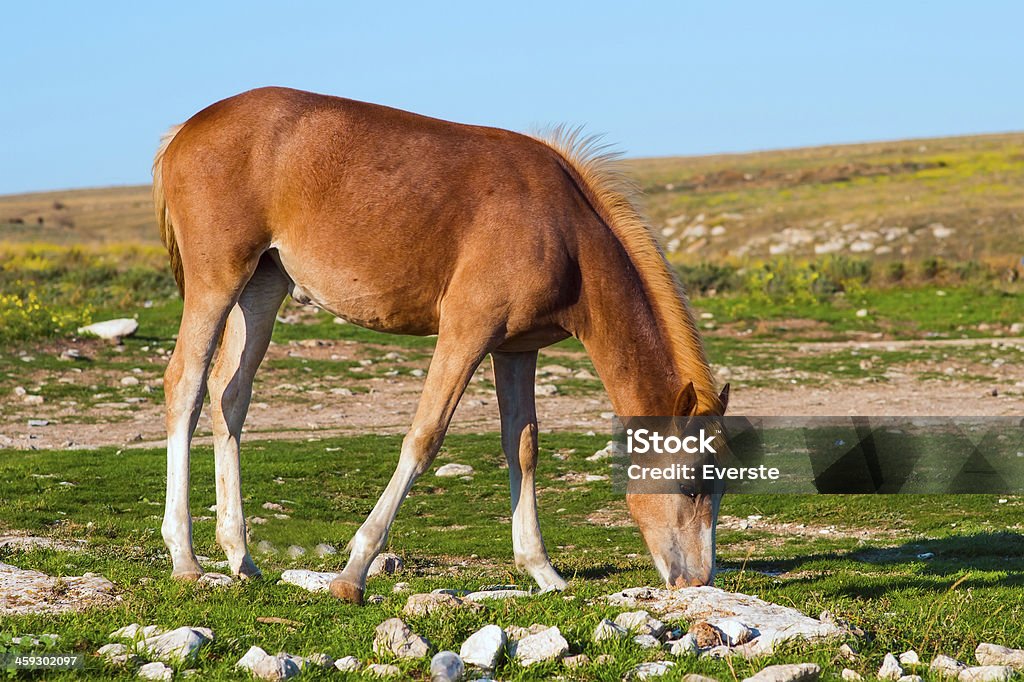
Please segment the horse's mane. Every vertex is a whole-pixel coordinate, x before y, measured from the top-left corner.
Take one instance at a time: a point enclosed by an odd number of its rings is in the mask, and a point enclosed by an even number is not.
[[[558,127],[535,137],[557,152],[574,172],[594,208],[616,236],[639,273],[665,340],[671,351],[673,365],[683,382],[692,381],[697,394],[699,412],[721,414],[721,405],[700,335],[683,289],[664,256],[651,227],[636,208],[633,198],[639,194],[638,186],[623,173],[620,154],[612,151],[595,136],[584,135],[581,128]]]

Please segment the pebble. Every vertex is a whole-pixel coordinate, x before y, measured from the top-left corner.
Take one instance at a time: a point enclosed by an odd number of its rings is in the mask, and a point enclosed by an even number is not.
[[[784,664],[768,666],[749,678],[747,678],[742,682],[815,682],[819,678],[821,670],[817,664],[807,663],[799,664]]]
[[[294,559],[304,556],[306,554],[306,550],[300,546],[296,545],[290,545],[286,551],[287,556]]]
[[[157,661],[144,664],[139,668],[137,673],[138,677],[149,680],[171,681],[173,677],[173,669],[169,667],[162,662]]]
[[[428,655],[432,645],[427,639],[415,633],[399,618],[390,618],[376,627],[373,643],[373,651],[378,654],[390,654],[398,658],[422,658]]]
[[[457,682],[462,679],[465,672],[465,666],[462,658],[458,655],[451,651],[441,651],[432,658],[430,664],[430,676],[431,682]]]
[[[264,649],[253,645],[237,663],[234,667],[247,670],[254,676],[271,682],[289,679],[299,674],[300,668],[298,664],[291,656],[282,653],[272,657]]]
[[[541,632],[525,637],[517,642],[515,648],[515,658],[525,667],[541,662],[555,660],[561,658],[569,649],[568,643],[561,634],[558,627],[551,627]]]
[[[554,384],[542,383],[535,384],[535,395],[540,396],[553,396],[558,394],[559,392],[558,386]]]
[[[696,642],[696,638],[690,634],[685,634],[682,638],[666,642],[666,647],[669,653],[674,656],[681,656],[696,655],[700,652]]]
[[[609,640],[621,640],[628,636],[628,630],[624,627],[608,619],[602,619],[596,627],[593,636],[593,641],[598,642]]]
[[[859,682],[864,679],[861,674],[853,670],[848,668],[844,668],[841,673],[841,679],[842,679],[848,682]]]
[[[134,376],[126,376],[120,379],[120,385],[127,387],[131,387],[139,385],[140,382],[138,378]]]
[[[723,620],[715,623],[715,627],[723,633],[726,644],[730,646],[739,646],[748,642],[753,638],[753,631],[741,622],[734,620]]]
[[[234,579],[229,575],[213,572],[205,572],[200,578],[196,584],[200,586],[213,587],[226,587],[230,586],[234,583]]]
[[[481,607],[477,604],[457,596],[432,592],[428,593],[414,594],[409,597],[403,610],[404,615],[415,617],[425,616],[439,610],[451,610],[465,608],[478,611]]]
[[[390,664],[370,664],[365,669],[366,674],[377,677],[391,677],[401,675],[401,670],[397,666]]]
[[[469,465],[454,463],[448,463],[438,468],[435,473],[435,477],[456,477],[473,475],[474,471],[473,467]]]
[[[1015,672],[1014,668],[1009,666],[995,665],[983,665],[985,666],[968,667],[961,671],[958,676],[959,682],[1008,682]]]
[[[658,639],[648,634],[643,634],[633,637],[633,641],[642,648],[656,648],[660,645]]]
[[[642,635],[649,635],[655,638],[661,637],[665,630],[665,626],[663,622],[650,616],[649,612],[645,610],[625,612],[616,616],[614,623],[632,633]]]
[[[392,589],[392,593],[396,594],[408,591],[410,588],[410,583],[406,582],[396,582]]]
[[[693,635],[699,648],[704,649],[718,646],[724,643],[723,633],[711,624],[705,621],[699,621],[691,626],[688,633]]]
[[[675,665],[672,661],[653,661],[640,664],[631,669],[626,675],[626,679],[631,680],[644,680],[662,676],[669,672]]]
[[[323,543],[319,543],[314,549],[314,553],[319,557],[331,556],[337,554],[337,549],[331,545]]]
[[[97,655],[115,665],[125,665],[138,659],[130,648],[120,643],[109,643],[100,648],[97,652]]]
[[[896,682],[922,682],[922,677],[913,673],[912,675],[905,675]]]
[[[356,672],[362,668],[362,663],[355,656],[346,656],[335,660],[334,667],[340,671],[345,672]]]
[[[895,656],[891,653],[887,653],[884,658],[881,666],[876,676],[882,680],[889,680],[896,681],[904,675],[904,672]]]
[[[465,663],[487,670],[493,670],[500,661],[507,644],[507,636],[502,628],[493,624],[489,624],[475,632],[463,643],[460,649],[460,654]]]
[[[579,655],[569,656],[562,659],[562,664],[569,668],[576,668],[588,665],[590,661],[589,657],[585,654],[577,654]]]
[[[138,321],[131,318],[119,318],[91,324],[78,328],[77,333],[85,335],[92,335],[107,340],[118,341],[124,337],[133,335],[138,329]]]
[[[496,600],[513,598],[530,597],[529,591],[515,589],[509,590],[502,589],[500,590],[480,590],[466,595],[466,599],[474,601]]]
[[[929,671],[936,677],[958,677],[961,671],[968,666],[950,657],[941,654],[934,657],[929,667]]]
[[[975,655],[978,662],[984,666],[999,665],[1010,666],[1019,671],[1024,672],[1024,649],[1014,649],[991,643],[980,643],[975,651]]]
[[[909,650],[899,655],[899,663],[903,665],[916,665],[920,664],[920,660],[919,656],[915,650]]]
[[[402,559],[396,554],[388,552],[382,552],[375,557],[368,570],[367,576],[371,577],[382,574],[392,574],[403,569],[404,563]]]
[[[281,576],[280,583],[294,585],[312,592],[323,592],[328,590],[330,583],[340,574],[328,572],[319,572],[302,569],[291,569],[283,572]],[[261,553],[269,553],[259,547]]]

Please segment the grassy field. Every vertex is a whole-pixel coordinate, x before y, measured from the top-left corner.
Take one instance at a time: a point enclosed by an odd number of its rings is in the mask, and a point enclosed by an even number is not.
[[[372,578],[367,593],[384,595],[384,602],[359,608],[275,582],[281,570],[293,567],[333,570],[343,565],[342,555],[317,559],[310,550],[322,541],[342,548],[380,493],[397,459],[398,438],[374,436],[283,443],[247,442],[244,458],[246,512],[257,516],[264,502],[281,502],[291,517],[251,526],[251,546],[266,540],[277,551],[257,557],[266,574],[263,580],[212,590],[172,582],[159,531],[163,480],[163,452],[152,450],[23,453],[0,459],[0,527],[68,540],[87,539],[87,552],[67,552],[45,549],[0,554],[0,560],[58,575],[103,574],[118,586],[124,602],[113,608],[68,615],[9,617],[0,622],[0,636],[52,632],[62,637],[56,650],[92,653],[106,642],[108,633],[131,622],[212,627],[217,639],[189,666],[202,670],[202,679],[239,679],[232,666],[251,645],[298,654],[355,655],[364,661],[385,660],[371,652],[373,627],[401,610],[409,593],[391,593],[396,581],[410,582],[412,592],[511,583],[531,587],[529,579],[514,572],[511,556],[506,477],[495,435],[451,436],[437,461],[468,463],[477,469],[472,481],[424,477],[404,504],[390,539],[390,548],[405,558],[406,569],[395,575]],[[720,679],[742,679],[766,663],[815,660],[833,680],[845,665],[871,676],[886,652],[916,649],[926,663],[937,652],[968,660],[980,640],[1023,647],[1024,542],[1020,533],[1024,500],[1001,502],[992,496],[738,496],[726,497],[722,512],[729,517],[761,516],[749,530],[721,529],[719,587],[751,594],[816,615],[824,609],[864,630],[856,662],[840,661],[837,643],[791,646],[757,662],[680,658],[670,680],[696,670]],[[607,464],[583,459],[604,443],[599,437],[554,433],[543,438],[539,482],[542,525],[554,563],[572,584],[567,592],[489,604],[479,613],[460,612],[405,619],[439,649],[454,648],[481,625],[559,625],[575,652],[612,654],[614,662],[570,671],[552,663],[525,669],[514,663],[502,664],[496,677],[508,680],[573,679],[618,680],[636,663],[665,656],[629,643],[595,645],[590,636],[599,619],[622,611],[602,603],[600,597],[626,587],[659,583],[634,526],[625,522],[624,502],[607,481],[565,485],[569,473],[607,474]],[[192,500],[197,552],[214,560],[222,557],[214,542],[212,456],[200,447],[194,455]],[[90,658],[90,673],[100,679],[127,675]],[[425,679],[426,662],[402,663],[408,677]],[[294,628],[256,621],[266,615],[301,622]],[[306,556],[290,560],[283,551],[293,544],[307,549]],[[309,677],[339,678],[334,671]]]

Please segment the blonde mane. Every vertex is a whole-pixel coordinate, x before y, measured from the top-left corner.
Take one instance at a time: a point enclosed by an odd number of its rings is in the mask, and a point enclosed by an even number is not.
[[[699,412],[721,413],[721,404],[698,330],[685,293],[663,254],[651,228],[635,206],[633,198],[639,194],[638,186],[624,174],[620,162],[620,154],[612,151],[595,136],[583,136],[581,128],[558,127],[549,132],[534,136],[558,153],[577,175],[595,209],[616,236],[639,273],[672,356],[673,365],[683,382],[692,381],[698,397]]]

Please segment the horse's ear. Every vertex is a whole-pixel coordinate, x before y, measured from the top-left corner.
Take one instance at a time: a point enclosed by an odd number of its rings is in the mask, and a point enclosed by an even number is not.
[[[692,382],[690,382],[676,395],[673,411],[673,416],[690,416],[696,411],[697,405],[697,395]]]
[[[720,393],[719,399],[720,401],[722,413],[724,415],[726,411],[728,404],[730,392],[730,384],[726,383]]]

